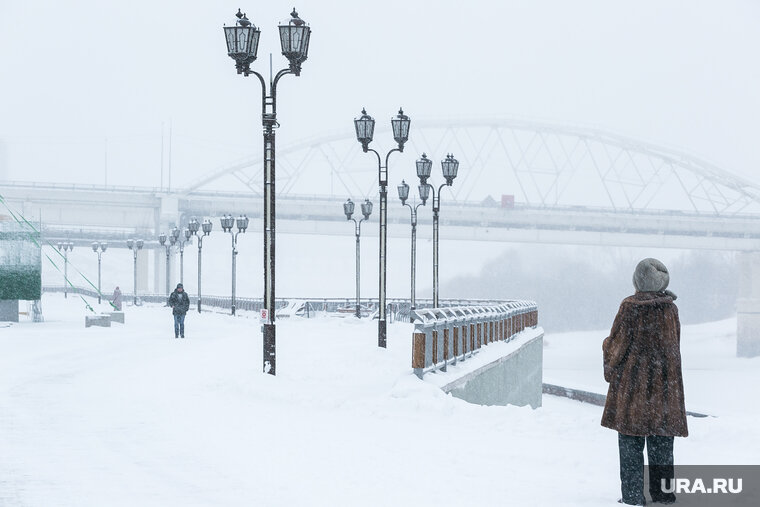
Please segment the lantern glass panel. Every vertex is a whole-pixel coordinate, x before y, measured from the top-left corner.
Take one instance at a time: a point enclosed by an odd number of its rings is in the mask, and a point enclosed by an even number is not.
[[[101,242],[100,245],[101,250],[104,252],[107,250],[108,244],[107,242]]]
[[[401,201],[404,202],[408,199],[409,193],[409,185],[405,183],[406,182],[402,180],[402,184],[398,185],[398,194]]]
[[[302,63],[307,59],[308,55],[311,29],[308,26],[302,46],[301,56],[298,63]]]
[[[128,239],[127,241],[127,245],[130,250],[133,249],[134,244],[134,240],[132,239]]]
[[[239,62],[252,63],[256,58],[260,35],[260,31],[253,25],[248,26],[238,26],[224,27],[225,37],[227,45],[228,55],[235,60]]]
[[[99,243],[97,242],[93,242],[91,246],[92,246],[92,250],[96,253],[99,247]]]
[[[203,221],[202,227],[203,233],[207,235],[211,232],[213,225],[211,221],[207,219]]]
[[[354,120],[357,140],[365,146],[372,142],[374,134],[375,120],[365,112],[367,111],[362,109],[362,116],[359,118]]]
[[[423,153],[422,157],[416,161],[416,165],[417,175],[423,182],[427,180],[430,176],[432,169],[432,161]]]
[[[448,155],[441,163],[443,175],[447,181],[452,181],[457,175],[459,162],[452,155]]]
[[[349,220],[353,213],[354,213],[355,205],[349,198],[343,205],[344,213],[347,217]]]
[[[144,240],[140,239],[139,238],[136,242],[137,249],[142,249],[144,245]]]
[[[236,52],[236,27],[228,27],[224,26],[223,29],[225,36],[228,54],[230,56]]]
[[[362,213],[364,215],[365,219],[368,219],[372,212],[373,206],[372,202],[368,200],[364,200],[366,201],[361,205]]]
[[[418,186],[419,195],[422,202],[425,203],[429,197],[430,190],[430,186],[426,184],[423,184]]]
[[[394,139],[401,147],[408,140],[410,124],[410,118],[403,113],[403,110],[400,109],[398,115],[391,120]]]
[[[282,54],[290,60],[296,63],[300,63],[306,60],[307,56],[308,41],[310,29],[306,26],[285,25],[287,26],[279,26],[280,33]]]
[[[287,22],[283,22],[279,27],[282,54],[293,64],[299,64],[303,62],[307,59],[310,36],[310,27],[299,17],[295,9],[291,12],[291,18]]]

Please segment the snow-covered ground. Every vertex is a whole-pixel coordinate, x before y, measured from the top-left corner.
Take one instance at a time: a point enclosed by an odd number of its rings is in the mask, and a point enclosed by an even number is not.
[[[411,324],[390,324],[387,350],[376,347],[376,322],[326,318],[278,322],[278,377],[261,374],[261,336],[257,319],[210,312],[187,315],[187,340],[174,340],[170,312],[161,306],[126,307],[127,324],[106,328],[83,328],[85,311],[80,299],[54,294],[44,296],[45,323],[24,322],[0,329],[0,506],[48,506],[455,505],[618,505],[617,435],[599,425],[602,408],[547,396],[541,409],[474,406],[442,393],[433,383],[420,381],[410,373]],[[734,321],[684,327],[682,340],[688,409],[717,415],[706,419],[689,418],[691,437],[676,441],[676,459],[683,463],[757,463],[760,434],[756,424],[760,409],[750,401],[760,378],[760,361],[734,358]],[[607,332],[547,335],[544,378],[550,382],[602,392],[600,344]]]

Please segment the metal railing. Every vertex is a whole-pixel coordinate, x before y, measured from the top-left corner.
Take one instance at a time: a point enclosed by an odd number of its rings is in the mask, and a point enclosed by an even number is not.
[[[355,298],[276,298],[276,309],[281,310],[288,307],[294,302],[301,302],[304,306],[293,310],[298,316],[307,318],[314,317],[322,313],[331,313],[351,315],[355,314]],[[387,302],[388,322],[401,321],[409,322],[412,316],[411,303],[408,298],[388,298]],[[442,299],[438,302],[442,308],[508,304],[512,301],[488,299]],[[202,307],[231,310],[231,296],[212,296],[202,295]],[[245,298],[235,297],[236,310],[259,312],[263,307],[263,298]],[[371,318],[378,309],[378,299],[367,298],[362,300],[362,316]],[[138,303],[167,303],[168,296],[162,294],[138,294]],[[82,287],[68,287],[67,292],[80,295],[97,298],[98,294],[94,289]],[[432,308],[432,299],[422,299],[416,298],[416,309],[427,308]],[[43,286],[43,292],[64,292],[64,286]],[[132,293],[122,292],[122,301],[126,304],[130,304],[133,299]],[[192,305],[197,305],[197,295],[188,294]],[[103,293],[103,298],[110,301],[110,293]]]
[[[421,379],[425,373],[437,370],[446,371],[448,365],[465,360],[478,352],[483,346],[496,341],[510,341],[519,333],[527,328],[535,328],[538,324],[538,308],[536,302],[524,300],[514,300],[495,305],[471,306],[462,306],[447,308],[418,309],[414,311],[415,327],[413,338],[412,365],[415,374]]]

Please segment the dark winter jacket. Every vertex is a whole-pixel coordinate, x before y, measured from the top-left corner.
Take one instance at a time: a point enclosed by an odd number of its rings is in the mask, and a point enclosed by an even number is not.
[[[189,298],[186,292],[179,292],[175,289],[172,293],[169,298],[169,306],[173,308],[173,315],[184,315],[189,310],[190,302]]]
[[[609,336],[603,343],[604,378],[610,383],[601,424],[627,435],[646,436],[650,435],[673,436],[688,436],[685,408],[680,349],[680,323],[677,309],[672,296],[664,292],[638,292],[622,301]]]

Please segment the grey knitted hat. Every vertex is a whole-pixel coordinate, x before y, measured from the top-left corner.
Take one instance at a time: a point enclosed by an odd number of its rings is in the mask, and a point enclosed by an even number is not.
[[[661,261],[653,258],[646,258],[638,263],[633,276],[633,284],[636,290],[642,292],[651,292],[664,291],[667,287],[669,283],[669,274],[667,269]]]

